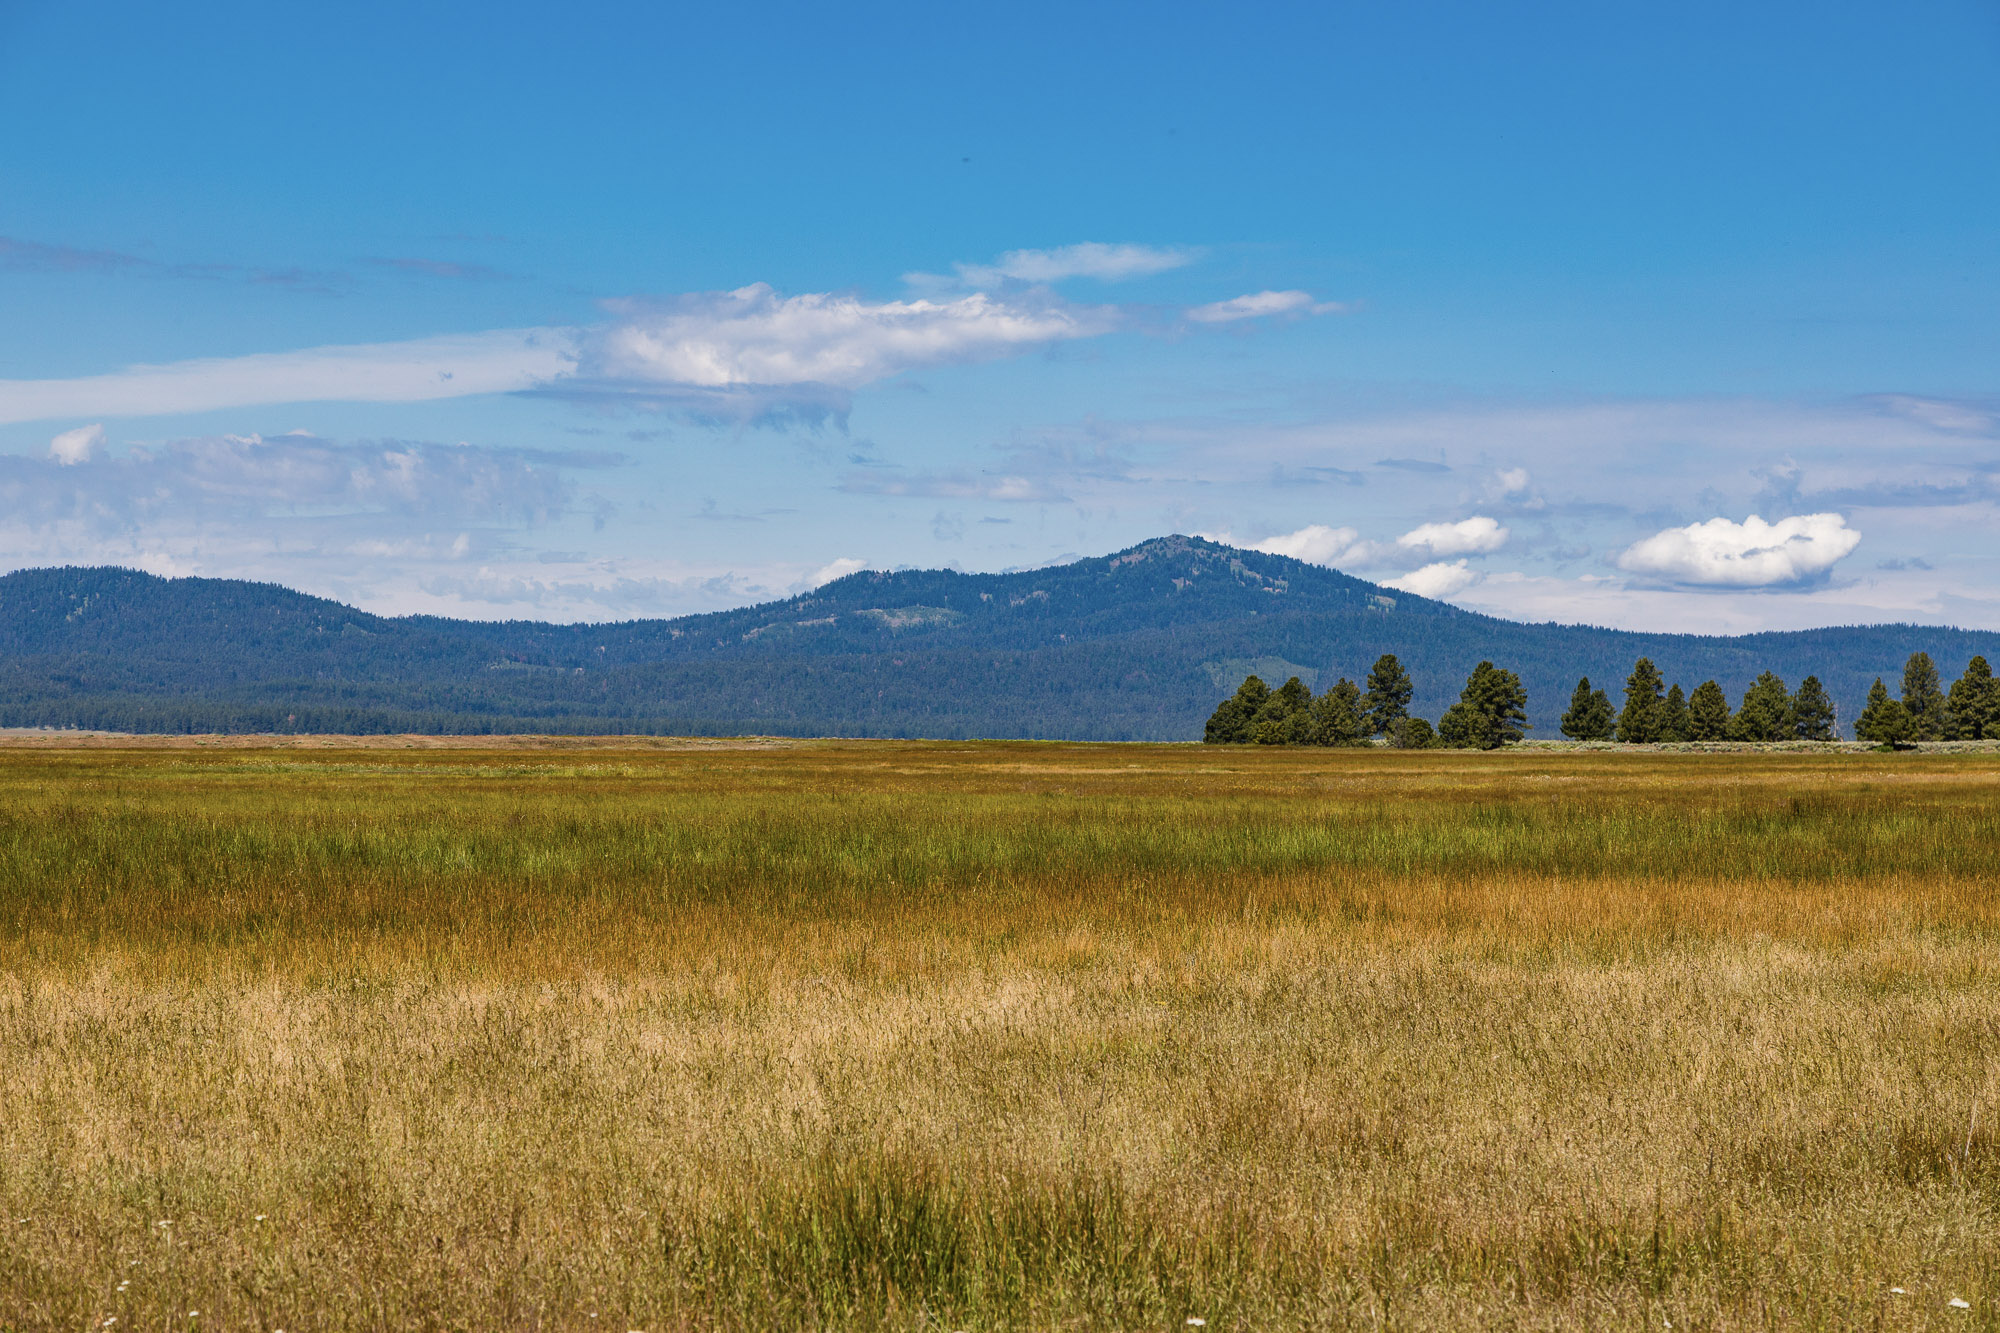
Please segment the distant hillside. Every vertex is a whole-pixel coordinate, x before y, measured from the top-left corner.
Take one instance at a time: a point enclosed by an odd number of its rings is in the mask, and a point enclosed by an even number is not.
[[[1320,690],[1342,674],[1359,679],[1379,653],[1396,652],[1416,680],[1415,710],[1435,719],[1481,657],[1520,672],[1538,734],[1550,737],[1579,673],[1616,691],[1641,653],[1689,688],[1713,676],[1736,698],[1760,670],[1775,670],[1791,684],[1817,673],[1851,721],[1876,674],[1895,679],[1910,651],[1930,651],[1950,679],[1975,652],[2000,662],[2000,634],[1896,625],[1718,638],[1504,622],[1297,561],[1176,535],[1105,557],[1024,573],[976,576],[935,570],[853,574],[802,596],[745,609],[677,619],[586,625],[379,617],[272,585],[209,579],[168,580],[120,568],[31,569],[0,577],[0,725],[65,725],[135,731],[598,732],[1194,740],[1213,705],[1253,669],[1276,683],[1295,673]]]

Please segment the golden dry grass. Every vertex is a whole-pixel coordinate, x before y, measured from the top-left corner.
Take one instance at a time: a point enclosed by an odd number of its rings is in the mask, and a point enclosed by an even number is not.
[[[1183,1327],[1514,1327],[1993,1326],[2000,1321],[2000,929],[2000,763],[1990,756],[1470,755],[881,743],[736,750],[8,749],[0,768],[0,1328],[224,1328]]]

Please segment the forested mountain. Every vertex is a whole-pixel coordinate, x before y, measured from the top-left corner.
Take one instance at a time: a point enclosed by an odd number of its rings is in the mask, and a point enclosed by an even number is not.
[[[2000,659],[2000,634],[1897,625],[1724,637],[1657,635],[1504,621],[1387,589],[1319,566],[1176,535],[1106,557],[1017,574],[970,575],[941,571],[861,572],[785,601],[695,617],[592,625],[381,617],[272,585],[209,579],[164,579],[120,568],[31,569],[0,577],[0,725],[65,725],[131,730],[741,733],[1196,740],[1211,709],[1252,670],[1277,684],[1293,673],[1320,690],[1342,675],[1359,679],[1380,653],[1396,653],[1415,679],[1414,712],[1435,719],[1455,698],[1473,664],[1487,658],[1520,675],[1537,735],[1551,737],[1579,674],[1615,690],[1641,654],[1689,688],[1713,676],[1735,699],[1763,669],[1792,681],[1817,673],[1839,705],[1844,732],[1877,674],[1895,680],[1910,652],[1927,651],[1952,674],[1975,652]]]

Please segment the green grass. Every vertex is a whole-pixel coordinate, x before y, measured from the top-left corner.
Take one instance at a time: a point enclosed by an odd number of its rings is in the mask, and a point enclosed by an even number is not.
[[[1170,747],[878,744],[756,749],[0,750],[0,1306],[19,1328],[401,1328],[1128,1327],[1503,1327],[1996,1326],[2000,1235],[2000,761],[1991,756],[1302,753]]]

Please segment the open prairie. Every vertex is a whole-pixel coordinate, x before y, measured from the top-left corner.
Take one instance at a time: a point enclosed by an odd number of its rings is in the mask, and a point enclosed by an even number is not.
[[[2000,1327],[2000,756],[1464,754],[1011,744],[822,743],[742,748],[128,748],[0,749],[0,1327],[145,1329],[1185,1327]]]

